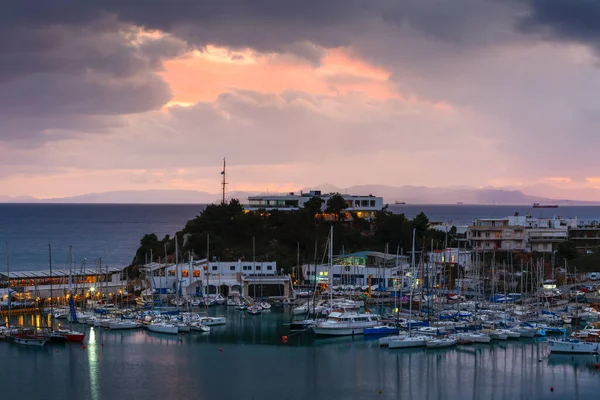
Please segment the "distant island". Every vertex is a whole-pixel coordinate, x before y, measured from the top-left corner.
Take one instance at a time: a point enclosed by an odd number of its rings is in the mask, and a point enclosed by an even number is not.
[[[300,190],[307,191],[314,189],[318,189],[325,193],[336,192],[358,194],[372,194],[383,197],[385,202],[396,205],[414,204],[455,204],[488,205],[531,205],[535,203],[541,204],[570,205],[587,205],[600,204],[600,201],[595,202],[564,199],[554,199],[529,195],[517,190],[489,188],[432,188],[420,186],[402,186],[398,187],[382,185],[370,185],[354,186],[342,189],[328,184],[322,184]],[[190,190],[125,190],[99,193],[95,193],[59,198],[44,198],[40,199],[26,196],[16,197],[0,196],[0,203],[65,203],[69,204],[80,203],[103,204],[209,204],[220,200],[220,194]],[[238,198],[242,204],[246,203],[248,196],[264,195],[264,192],[248,192],[234,191],[228,193],[228,198]]]

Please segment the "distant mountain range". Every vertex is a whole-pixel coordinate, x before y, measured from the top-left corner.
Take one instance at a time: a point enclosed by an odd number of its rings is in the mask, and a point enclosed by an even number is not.
[[[420,186],[405,186],[397,187],[382,185],[362,185],[342,189],[329,184],[324,184],[299,190],[294,193],[307,192],[311,190],[320,190],[324,193],[335,192],[363,195],[371,194],[383,197],[386,203],[403,202],[407,204],[454,204],[458,203],[469,204],[525,205],[537,202],[543,204],[574,205],[581,205],[600,204],[600,201],[595,202],[564,199],[554,199],[526,194],[518,190],[490,188],[457,187],[435,188]],[[211,203],[220,201],[220,194],[189,190],[128,190],[99,193],[93,193],[69,197],[40,199],[27,196],[14,197],[0,196],[0,203],[125,203],[148,204],[167,203],[176,204]],[[243,203],[247,203],[247,197],[252,195],[267,194],[259,192],[237,192],[228,192],[227,198],[237,198]]]

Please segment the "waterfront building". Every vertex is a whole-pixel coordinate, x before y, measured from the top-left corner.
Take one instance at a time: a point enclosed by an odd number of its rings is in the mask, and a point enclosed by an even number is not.
[[[146,276],[155,292],[159,294],[175,294],[179,292],[182,296],[209,296],[220,294],[226,297],[231,296],[236,297],[241,296],[279,298],[291,298],[295,296],[290,276],[277,269],[277,263],[273,261],[258,261],[254,262],[246,260],[228,261],[209,261],[203,259],[178,265],[153,263],[145,266]]]
[[[248,205],[244,208],[249,211],[254,211],[263,210],[267,211],[274,210],[280,210],[284,211],[291,210],[297,210],[303,207],[305,203],[314,197],[320,197],[323,201],[323,210],[325,210],[327,201],[336,193],[327,193],[323,194],[320,190],[312,190],[307,193],[301,192],[298,194],[292,192],[284,194],[272,194],[252,196],[248,196]],[[376,197],[371,194],[367,195],[360,195],[340,194],[346,202],[347,207],[344,211],[346,219],[351,219],[353,214],[360,218],[371,219],[375,217],[375,213],[383,208],[384,205],[382,197]]]
[[[336,286],[342,286],[346,285],[357,286],[376,285],[387,289],[396,287],[409,270],[409,256],[390,254],[372,251],[363,251],[334,257],[333,264],[306,264],[302,266],[302,272],[306,283],[320,285],[324,287],[329,285]],[[405,286],[409,284],[406,279]]]
[[[53,297],[64,297],[69,289],[69,280],[71,280],[71,287],[78,297],[83,296],[87,298],[91,298],[106,295],[111,296],[124,290],[127,286],[126,267],[104,267],[102,268],[91,268],[85,271],[81,270],[75,270],[71,271],[59,269],[53,270],[51,275],[49,270],[27,271],[11,271],[9,278],[6,272],[0,272],[0,287],[5,288],[10,287],[14,292],[14,296],[19,300],[34,300],[38,298],[50,298],[51,284]]]

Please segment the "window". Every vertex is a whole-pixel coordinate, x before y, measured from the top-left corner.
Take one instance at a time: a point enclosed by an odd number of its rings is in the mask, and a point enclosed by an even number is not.
[[[188,275],[188,270],[182,270],[182,277],[186,277],[187,279]]]
[[[375,207],[375,200],[370,200],[370,207]]]
[[[244,265],[243,268],[244,271],[248,271],[251,270],[251,266],[247,265]]]
[[[511,237],[511,233],[512,232],[508,231],[506,232],[505,233],[506,238],[507,237]]]
[[[237,266],[234,265],[230,266],[230,271],[235,271],[236,267]]]
[[[369,203],[369,201],[367,200],[362,200],[361,202],[361,206],[363,207],[367,207]]]
[[[261,265],[256,265],[255,268],[256,271],[261,270]]]
[[[218,266],[217,265],[213,265],[212,268],[213,271],[217,271],[218,270]]]
[[[175,271],[173,270],[169,270],[168,273],[169,276],[175,276]]]
[[[268,265],[267,268],[267,270],[272,270],[272,266],[270,265]]]
[[[355,207],[360,207],[360,202],[361,201],[357,200],[355,202]]]
[[[193,273],[193,277],[199,277],[200,275],[200,271],[196,270],[194,270]]]

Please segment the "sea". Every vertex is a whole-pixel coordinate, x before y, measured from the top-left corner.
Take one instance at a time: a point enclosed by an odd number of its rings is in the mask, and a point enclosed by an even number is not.
[[[183,228],[186,222],[199,214],[206,206],[201,204],[180,205],[118,204],[0,204],[0,256],[0,270],[6,270],[6,249],[8,249],[9,263],[11,271],[47,270],[49,266],[48,244],[51,244],[53,268],[67,268],[69,260],[69,247],[72,246],[73,259],[76,265],[84,263],[96,265],[100,258],[103,266],[123,267],[130,264],[144,234],[155,233],[160,239],[166,235],[172,235]],[[389,205],[389,211],[396,213],[403,213],[410,219],[422,212],[432,221],[467,227],[476,218],[504,217],[518,213],[522,215],[530,214],[535,217],[577,217],[585,221],[600,220],[600,206],[561,206],[555,209],[533,208],[529,206],[467,205]]]
[[[269,400],[342,399],[594,399],[600,388],[599,356],[549,355],[545,341],[528,339],[434,350],[430,349],[391,350],[379,347],[377,341],[369,337],[318,338],[307,332],[291,333],[286,325],[292,318],[290,307],[275,307],[255,317],[224,305],[207,309],[209,316],[227,316],[227,325],[212,328],[208,334],[163,335],[144,331],[109,331],[84,325],[72,325],[86,334],[84,344],[51,344],[43,348],[24,348],[12,343],[0,341],[0,387],[1,399],[200,399],[204,400],[251,399]],[[53,263],[66,265],[69,245],[79,263],[100,258],[109,265],[120,266],[130,262],[142,236],[147,233],[172,234],[202,210],[203,205],[82,205],[2,204],[0,208],[0,240],[8,244],[11,270],[46,269],[48,264],[48,243],[52,243]],[[551,213],[600,220],[600,207],[561,207],[557,210],[530,210],[526,207],[450,205],[395,205],[390,207],[393,212],[404,212],[410,219],[422,211],[433,221],[469,224],[475,217],[497,217],[527,212],[547,216]],[[34,315],[12,317],[12,324],[39,325],[42,318]]]
[[[434,350],[423,348],[399,350],[380,348],[376,338],[362,337],[317,338],[309,333],[290,334],[285,324],[292,318],[289,308],[274,308],[255,317],[230,307],[220,306],[208,310],[211,315],[227,316],[227,325],[214,327],[206,334],[167,335],[143,331],[114,331],[74,324],[75,328],[86,332],[85,344],[50,344],[43,348],[26,348],[0,340],[0,358],[3,364],[0,376],[2,399],[200,399],[205,400],[240,399],[273,400],[390,399],[594,399],[600,388],[600,371],[595,369],[600,357],[592,355],[549,355],[545,341],[525,339]],[[33,317],[20,317],[20,322],[33,323]],[[283,336],[289,336],[284,344]]]

